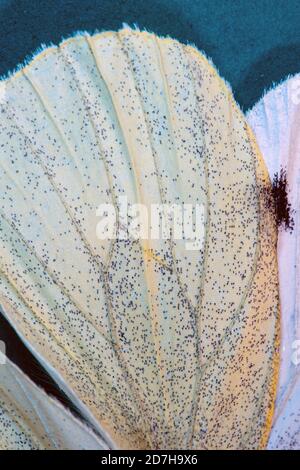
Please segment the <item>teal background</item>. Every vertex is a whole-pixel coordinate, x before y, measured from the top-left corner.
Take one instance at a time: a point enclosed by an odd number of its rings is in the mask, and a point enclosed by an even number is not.
[[[62,38],[70,35],[77,30],[93,30],[118,29],[124,21],[163,35],[170,35],[184,42],[195,43],[198,48],[203,50],[212,58],[220,73],[232,86],[236,99],[245,110],[252,106],[260,97],[265,89],[284,78],[289,74],[300,71],[300,0],[128,0],[0,0],[0,74],[5,74],[37,49],[41,43],[59,42]]]

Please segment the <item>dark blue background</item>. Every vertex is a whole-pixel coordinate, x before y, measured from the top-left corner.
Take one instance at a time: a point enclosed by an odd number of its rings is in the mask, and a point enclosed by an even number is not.
[[[90,31],[120,28],[123,22],[135,23],[159,34],[172,36],[184,42],[193,42],[211,57],[221,73],[231,84],[236,98],[244,109],[251,107],[260,97],[264,89],[281,80],[289,74],[300,71],[300,0],[131,0],[0,0],[0,75],[12,69],[28,55],[33,53],[41,43],[59,42],[61,38],[71,35],[75,30],[84,29]]]

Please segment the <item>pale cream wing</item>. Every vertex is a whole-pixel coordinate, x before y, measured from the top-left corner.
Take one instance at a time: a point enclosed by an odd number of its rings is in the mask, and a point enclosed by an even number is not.
[[[85,415],[102,433],[104,429],[117,446],[128,448],[254,448],[264,445],[273,404],[278,315],[275,226],[265,209],[260,189],[269,186],[268,176],[253,137],[229,90],[210,63],[194,48],[147,33],[125,29],[119,32],[77,36],[39,54],[31,63],[5,82],[6,100],[3,104],[0,124],[1,252],[0,301],[7,317],[22,338]],[[97,235],[97,209],[101,203],[115,206],[117,227],[122,225],[120,197],[126,197],[129,204],[141,204],[149,213],[153,207],[200,206],[204,216],[194,235],[198,245],[191,247],[192,238],[187,234],[180,238],[172,230],[170,238],[154,237],[98,240]]]

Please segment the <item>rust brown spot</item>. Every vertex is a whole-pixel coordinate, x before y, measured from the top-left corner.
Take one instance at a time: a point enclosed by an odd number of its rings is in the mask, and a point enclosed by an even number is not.
[[[278,229],[280,229],[292,232],[294,228],[294,220],[293,216],[294,212],[289,201],[288,194],[289,192],[286,169],[282,168],[281,167],[280,172],[275,173],[273,178],[272,185],[264,189],[266,196],[266,203],[268,208],[274,212],[274,215]]]

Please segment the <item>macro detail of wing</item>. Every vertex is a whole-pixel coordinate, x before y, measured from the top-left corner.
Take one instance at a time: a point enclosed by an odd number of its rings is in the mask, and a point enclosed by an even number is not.
[[[228,89],[209,62],[193,48],[147,33],[125,29],[117,33],[77,36],[43,52],[5,83],[6,99],[1,108],[0,135],[0,188],[3,193],[0,205],[0,240],[1,257],[0,303],[8,319],[50,372],[55,370],[66,393],[80,402],[90,418],[109,434],[118,447],[133,448],[257,448],[265,442],[273,401],[278,332],[278,314],[275,225],[264,205],[260,190],[269,184],[267,173],[252,136]],[[96,210],[100,204],[112,204],[116,207],[118,227],[122,224],[119,197],[126,196],[129,204],[142,204],[150,211],[153,205],[195,204],[203,206],[203,239],[197,249],[189,250],[185,239],[98,240]]]
[[[108,449],[107,445],[86,426],[64,409],[62,405],[48,396],[28,379],[13,363],[6,359],[6,363],[0,366],[0,421],[1,427],[0,450],[63,450],[88,450]]]
[[[280,230],[278,238],[278,254],[280,298],[282,316],[282,330],[280,376],[273,427],[269,443],[269,448],[288,449],[299,449],[300,443],[299,366],[300,310],[299,292],[300,284],[299,271],[300,267],[299,234],[300,175],[299,154],[300,147],[299,138],[299,105],[300,75],[298,74],[269,91],[254,107],[248,114],[248,121],[253,129],[271,177],[280,173],[282,168],[286,172],[289,192],[288,197],[292,208],[295,225],[293,231]]]

